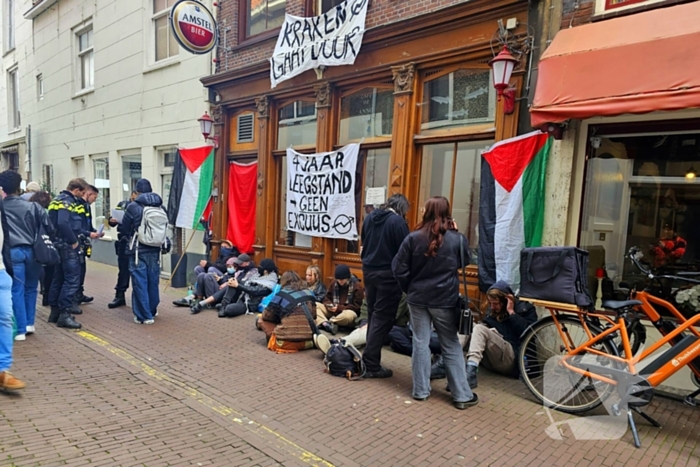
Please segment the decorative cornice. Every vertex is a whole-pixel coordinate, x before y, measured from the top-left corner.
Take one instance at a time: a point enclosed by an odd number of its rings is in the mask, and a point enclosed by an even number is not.
[[[255,104],[257,109],[259,119],[265,119],[269,118],[269,106],[268,97],[265,95],[255,100]]]
[[[409,94],[413,92],[413,86],[415,71],[415,65],[412,61],[403,65],[391,67],[392,73],[392,79],[394,80],[395,88],[394,95]]]
[[[329,82],[325,82],[314,86],[314,89],[316,97],[316,108],[329,108],[331,105],[331,88]]]

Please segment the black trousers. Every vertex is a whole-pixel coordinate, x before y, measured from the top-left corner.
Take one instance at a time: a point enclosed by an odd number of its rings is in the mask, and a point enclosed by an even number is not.
[[[84,294],[84,286],[86,275],[86,267],[87,265],[85,256],[81,254],[80,273],[80,280],[78,292],[76,296],[77,297],[82,297]]]
[[[381,367],[381,350],[395,322],[398,307],[402,294],[401,290],[391,270],[371,271],[363,269],[368,312],[368,319],[367,342],[363,355],[363,359],[367,371],[372,372],[378,371]]]
[[[129,258],[126,254],[126,240],[120,240],[115,243],[115,251],[117,255],[118,263],[118,274],[117,283],[115,287],[116,293],[118,295],[123,295],[129,287],[130,274],[129,267]]]

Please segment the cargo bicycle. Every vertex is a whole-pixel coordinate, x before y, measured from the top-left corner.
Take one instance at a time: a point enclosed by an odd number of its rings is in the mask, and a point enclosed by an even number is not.
[[[550,315],[533,324],[523,335],[518,358],[522,378],[528,388],[546,407],[573,414],[582,413],[595,408],[614,396],[614,403],[608,404],[612,415],[619,416],[625,413],[637,448],[641,445],[632,412],[638,413],[654,426],[661,427],[654,419],[640,409],[652,401],[655,388],[685,366],[690,368],[692,381],[700,388],[700,314],[687,318],[670,302],[650,294],[648,285],[642,291],[631,290],[629,301],[603,301],[603,308],[611,310],[612,314],[580,308],[574,305],[522,298],[548,310]],[[640,261],[643,256],[639,248],[633,246],[627,256],[649,280],[649,285],[660,279],[676,280],[692,284],[700,284],[698,273],[680,273],[676,275],[656,275]],[[643,326],[639,322],[641,317],[646,317],[661,334],[662,338],[637,352],[633,351],[630,330]],[[697,406],[696,398],[700,393],[699,388],[684,399],[687,404]],[[666,310],[676,321],[664,318],[659,313],[658,308]],[[649,361],[645,360],[667,344],[667,349]]]

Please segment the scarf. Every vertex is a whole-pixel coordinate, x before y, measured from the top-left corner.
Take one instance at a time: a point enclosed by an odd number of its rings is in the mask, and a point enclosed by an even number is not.
[[[346,306],[352,304],[352,299],[354,292],[354,286],[357,280],[353,275],[348,282],[348,291],[345,304]],[[340,293],[339,289],[340,287],[337,280],[335,280],[333,286],[333,299],[334,303],[339,303],[339,299]]]

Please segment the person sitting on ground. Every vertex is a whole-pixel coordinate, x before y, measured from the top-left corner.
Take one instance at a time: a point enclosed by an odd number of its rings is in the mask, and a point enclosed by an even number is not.
[[[198,301],[200,301],[212,295],[218,290],[220,285],[230,278],[227,272],[231,262],[237,258],[240,254],[230,241],[224,240],[221,244],[219,258],[213,263],[203,260],[194,268],[196,282],[193,295],[189,295],[172,302],[175,306],[184,307],[192,307]],[[208,288],[205,290],[205,281]]]
[[[276,286],[279,280],[277,267],[272,259],[263,259],[258,268],[258,276],[245,282],[240,282],[235,278],[229,281],[227,291],[221,302],[221,306],[218,317],[234,317],[246,314],[253,314],[261,311],[259,307],[263,299],[274,292]],[[236,301],[233,297],[237,297]]]
[[[291,353],[313,348],[314,344],[313,337],[314,333],[303,306],[306,306],[312,320],[316,318],[316,303],[313,292],[295,271],[287,271],[282,276],[280,281],[281,289],[271,300],[256,323],[257,327],[265,333],[269,349],[279,353]]]
[[[238,257],[240,253],[230,240],[223,240],[221,243],[218,259],[214,262],[210,262],[202,259],[199,264],[194,269],[195,274],[199,275],[204,272],[217,274],[219,276],[223,276],[226,270],[226,266],[229,259]]]
[[[472,389],[477,387],[477,373],[478,365],[482,362],[487,369],[504,375],[518,377],[518,367],[516,360],[520,345],[520,337],[527,328],[537,320],[536,308],[530,303],[520,301],[514,297],[513,291],[505,281],[497,281],[487,292],[490,309],[488,315],[482,322],[475,325],[469,340],[466,367],[468,383]]]
[[[240,283],[244,284],[260,275],[258,269],[248,254],[242,254],[232,260],[234,269],[233,277],[229,277],[223,284],[220,284],[219,289],[213,294],[200,301],[196,301],[191,305],[190,310],[192,314],[196,314],[204,309],[213,308],[222,302],[227,293],[232,279],[236,279]],[[232,293],[228,300],[228,303],[236,302],[239,296]],[[227,275],[229,267],[227,265]]]
[[[222,275],[220,275],[216,272],[211,272],[207,273],[203,272],[198,275],[196,284],[194,290],[194,296],[203,299],[207,298],[213,295],[218,291],[226,287],[228,280],[234,278],[236,272],[235,263],[236,257],[228,258],[225,270],[227,271]]]
[[[316,323],[320,329],[335,335],[338,330],[338,326],[353,326],[360,312],[364,295],[364,289],[360,284],[360,280],[354,275],[352,275],[348,266],[340,263],[335,270],[335,278],[331,283],[322,304],[317,305],[317,312]]]
[[[311,265],[307,267],[306,274],[306,282],[309,288],[313,293],[316,302],[322,303],[324,299],[327,292],[327,289],[321,277],[322,277],[320,269],[317,265]]]

